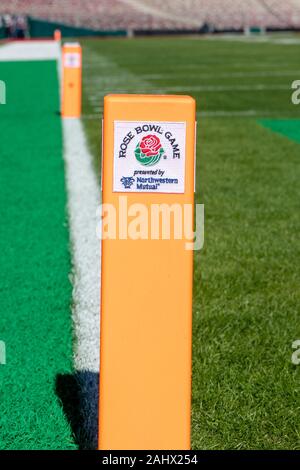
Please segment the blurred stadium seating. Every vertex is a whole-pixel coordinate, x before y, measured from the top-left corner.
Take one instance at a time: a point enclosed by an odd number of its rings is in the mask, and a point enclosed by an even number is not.
[[[43,0],[0,0],[0,14],[27,15],[33,18],[62,23],[67,25],[107,31],[114,30],[198,30],[205,25],[208,25],[210,30],[239,30],[253,26],[262,28],[281,29],[287,29],[300,28],[300,0],[162,0]]]

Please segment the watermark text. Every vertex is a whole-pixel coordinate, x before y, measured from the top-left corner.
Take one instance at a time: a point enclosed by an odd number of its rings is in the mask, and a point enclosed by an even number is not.
[[[204,244],[204,204],[195,204],[195,211],[193,204],[182,204],[178,203],[168,204],[145,204],[139,203],[129,204],[127,196],[119,196],[118,204],[101,204],[97,210],[97,219],[99,222],[96,229],[98,238],[106,240],[183,240],[185,250],[190,250],[198,251],[202,249]]]
[[[291,360],[294,365],[300,365],[300,340],[297,340],[292,343],[292,348],[295,350],[293,354],[292,355]]]
[[[0,340],[0,365],[5,365],[6,363],[6,349],[5,342]]]
[[[6,85],[4,81],[0,80],[0,105],[5,105],[6,103]]]
[[[292,94],[291,100],[294,105],[299,105],[300,103],[300,80],[295,80],[292,84],[292,89],[295,90]]]

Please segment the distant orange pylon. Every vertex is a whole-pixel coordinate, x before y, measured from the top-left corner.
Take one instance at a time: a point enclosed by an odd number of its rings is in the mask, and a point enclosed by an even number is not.
[[[54,32],[54,40],[58,42],[62,41],[61,40],[61,31],[58,29],[57,28]]]
[[[62,82],[62,117],[67,118],[77,118],[81,116],[82,88],[82,50],[79,43],[67,43],[63,45],[62,58],[63,75]]]

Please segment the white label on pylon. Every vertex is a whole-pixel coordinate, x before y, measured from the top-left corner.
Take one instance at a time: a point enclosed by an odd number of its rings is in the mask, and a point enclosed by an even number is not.
[[[150,122],[114,121],[114,171],[113,192],[120,192],[176,193],[185,193],[185,165],[186,143],[186,122]]]
[[[81,56],[79,53],[75,52],[69,52],[64,54],[64,67],[71,68],[80,68],[81,66]]]

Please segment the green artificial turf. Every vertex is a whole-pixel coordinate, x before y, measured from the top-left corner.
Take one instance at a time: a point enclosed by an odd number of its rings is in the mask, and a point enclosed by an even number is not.
[[[68,232],[65,209],[66,201],[62,152],[62,136],[59,109],[58,85],[55,61],[39,62],[18,62],[0,63],[0,78],[6,82],[7,92],[7,104],[0,107],[1,134],[0,139],[0,267],[0,339],[6,343],[7,365],[0,365],[0,449],[76,449],[69,422],[66,418],[56,390],[63,377],[72,371],[72,338],[70,309],[71,287],[68,277],[70,270],[70,257],[68,249]]]
[[[300,119],[296,119],[292,120],[288,119],[275,119],[271,120],[270,119],[266,120],[260,120],[261,124],[266,127],[273,131],[283,135],[296,142],[300,143]]]
[[[300,108],[291,103],[291,82],[300,77],[298,45],[180,38],[129,40],[83,41],[84,77],[84,122],[91,149],[99,170],[102,96],[107,92],[158,92],[190,94],[198,100],[197,178],[197,202],[205,203],[205,249],[195,255],[194,289],[192,445],[194,449],[300,449],[300,368],[291,364],[292,342],[300,337],[299,309],[300,305],[300,265],[298,261],[300,253],[300,148],[299,144],[258,124],[258,119],[299,119]],[[202,85],[203,90],[194,90]]]

